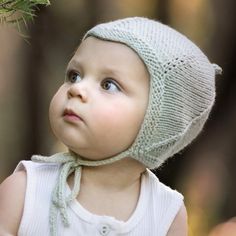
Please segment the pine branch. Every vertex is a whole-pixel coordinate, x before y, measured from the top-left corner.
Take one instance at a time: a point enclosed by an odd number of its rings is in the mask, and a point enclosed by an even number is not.
[[[35,16],[35,13],[38,8],[38,5],[46,5],[46,6],[50,5],[50,1],[48,0],[0,0],[0,24],[2,25],[9,24],[13,24],[17,27],[19,32],[21,33],[21,29],[20,25],[23,23],[27,28],[27,23],[28,21],[32,21]]]

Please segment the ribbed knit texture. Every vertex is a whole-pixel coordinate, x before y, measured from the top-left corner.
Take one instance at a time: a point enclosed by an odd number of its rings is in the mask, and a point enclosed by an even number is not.
[[[66,209],[69,203],[74,200],[79,191],[80,186],[81,166],[95,166],[108,164],[123,158],[129,156],[141,162],[149,168],[157,168],[167,159],[182,149],[187,145],[198,135],[207,119],[214,103],[215,95],[215,74],[221,73],[221,68],[215,64],[211,64],[208,59],[197,46],[184,36],[173,29],[156,21],[138,17],[133,17],[98,25],[87,32],[83,39],[84,41],[88,36],[93,36],[103,40],[108,40],[122,43],[133,49],[140,57],[148,69],[150,76],[150,86],[149,101],[143,124],[133,144],[126,150],[116,155],[105,160],[97,161],[85,161],[75,153],[70,153],[63,155],[57,155],[51,158],[36,156],[31,160],[45,162],[59,163],[63,164],[58,180],[53,192],[52,203],[50,214],[51,234],[56,236],[56,218],[58,209],[65,227],[69,225],[69,221]],[[65,196],[66,179],[71,172],[75,172],[75,185],[69,197]]]
[[[143,236],[165,236],[176,215],[183,203],[183,196],[177,192],[164,185],[148,170],[141,178],[141,187],[139,200],[136,208],[131,217],[125,222],[116,220],[115,218],[107,216],[100,216],[93,214],[87,210],[75,200],[71,201],[68,205],[67,214],[70,221],[70,227],[64,227],[59,218],[56,224],[57,230],[57,236],[89,236],[104,235]],[[22,220],[19,229],[18,236],[46,236],[50,234],[50,226],[48,220],[51,195],[51,190],[54,186],[61,169],[63,165],[59,164],[36,163],[29,161],[22,161],[18,166],[16,171],[25,169],[27,173],[27,183],[26,196]],[[65,195],[68,196],[72,193],[67,184],[66,187]]]

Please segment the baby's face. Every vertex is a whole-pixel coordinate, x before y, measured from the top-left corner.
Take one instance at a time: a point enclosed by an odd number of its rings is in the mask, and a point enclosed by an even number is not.
[[[137,135],[143,120],[146,110],[148,102],[149,86],[149,74],[144,64],[135,52],[128,47],[122,44],[100,40],[93,37],[89,37],[81,44],[68,65],[66,81],[59,89],[51,101],[49,115],[52,128],[55,135],[71,150],[88,159],[97,160],[107,158],[115,155],[127,149],[133,142]]]

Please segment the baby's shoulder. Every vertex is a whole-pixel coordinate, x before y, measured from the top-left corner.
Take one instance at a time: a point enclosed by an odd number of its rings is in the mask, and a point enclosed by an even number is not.
[[[23,171],[18,171],[14,173],[6,179],[3,182],[0,186],[0,235],[16,235],[20,223],[21,217],[23,211],[26,186],[27,181],[26,172],[22,170]]]
[[[48,171],[56,171],[60,169],[61,165],[62,164],[54,163],[42,163],[29,160],[23,160],[19,162],[14,172],[21,171],[21,170],[25,170],[26,172],[31,171],[37,172]]]
[[[168,231],[175,219],[179,220],[179,218],[183,218],[181,213],[185,211],[181,210],[184,209],[184,198],[182,194],[166,185],[160,182],[156,175],[155,175],[150,171],[148,170],[146,174],[146,178],[147,178],[146,182],[148,186],[149,190],[149,196],[148,200],[149,212],[148,214],[153,214],[153,218],[158,224],[156,225],[163,225],[157,229],[163,233],[160,235],[166,235]]]
[[[173,189],[165,184],[161,182],[160,181],[156,175],[149,170],[148,169],[146,173],[146,177],[148,180],[148,185],[150,186],[152,193],[158,195],[158,197],[163,197],[163,198],[171,200],[172,199],[177,199],[182,201],[184,197],[183,196],[183,195],[176,190]]]
[[[29,188],[31,192],[32,191],[36,191],[43,183],[47,183],[47,186],[51,186],[50,185],[54,186],[55,182],[60,170],[61,166],[61,164],[53,163],[39,163],[34,161],[30,161],[28,160],[26,161],[21,161],[17,166],[14,172],[15,173],[23,171],[26,173],[27,183],[27,192]]]

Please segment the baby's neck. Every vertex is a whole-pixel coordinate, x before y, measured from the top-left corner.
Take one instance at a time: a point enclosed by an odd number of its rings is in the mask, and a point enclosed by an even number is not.
[[[142,173],[146,170],[144,166],[132,159],[127,158],[115,163],[104,166],[94,167],[83,167],[82,173],[81,184],[79,195],[77,199],[82,206],[89,211],[95,214],[100,215],[105,215],[112,216],[119,220],[125,221],[129,219],[136,207],[139,197],[141,182],[141,177]],[[68,180],[70,187],[73,185],[73,175]]]
[[[84,166],[82,169],[81,187],[84,185],[92,187],[100,188],[104,188],[108,190],[121,190],[133,185],[138,182],[139,182],[141,175],[146,169],[142,164],[133,159],[129,158],[126,158],[111,164],[100,166],[94,167],[90,167]],[[73,182],[73,177],[71,176],[68,181],[69,185]]]

